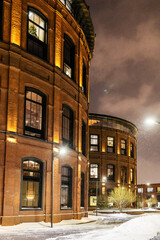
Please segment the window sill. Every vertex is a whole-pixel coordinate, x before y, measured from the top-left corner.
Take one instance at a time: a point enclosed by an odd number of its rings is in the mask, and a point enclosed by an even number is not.
[[[70,207],[66,208],[60,208],[60,210],[72,210],[72,208],[68,208]]]
[[[42,211],[44,209],[40,208],[26,208],[24,207],[19,210],[21,211]]]

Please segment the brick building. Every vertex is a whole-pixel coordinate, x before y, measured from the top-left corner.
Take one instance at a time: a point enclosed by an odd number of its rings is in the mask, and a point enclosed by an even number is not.
[[[156,206],[160,208],[160,183],[154,183],[156,184],[148,183],[146,184],[138,184],[137,187],[137,200],[138,200],[137,204],[139,204],[139,207],[146,207],[148,206],[146,202],[146,200],[151,199],[151,198],[155,199],[156,205]]]
[[[105,115],[95,114],[89,114],[89,129],[90,147],[89,158],[90,162],[89,179],[89,208],[90,210],[95,208],[97,201],[97,196],[104,194],[109,194],[114,187],[121,186],[125,186],[129,188],[136,193],[137,171],[136,146],[136,135],[138,131],[135,125],[130,122],[123,119]]]
[[[79,218],[87,215],[88,204],[87,189],[88,167],[87,155],[88,149],[88,107],[89,85],[89,68],[94,46],[94,30],[88,7],[84,0],[0,0],[0,7],[0,152],[0,225],[11,225],[29,221],[50,221],[53,208],[53,223],[64,219]],[[61,146],[67,146],[65,155],[60,155]],[[52,158],[54,162],[52,167]],[[53,202],[51,199],[53,193]]]

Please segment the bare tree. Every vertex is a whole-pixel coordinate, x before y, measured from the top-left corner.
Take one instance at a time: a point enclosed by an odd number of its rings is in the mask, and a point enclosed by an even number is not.
[[[132,203],[136,201],[136,196],[132,191],[125,187],[117,187],[110,193],[109,200],[109,201],[116,205],[120,211],[121,213],[122,211],[122,209],[127,207],[128,206]]]

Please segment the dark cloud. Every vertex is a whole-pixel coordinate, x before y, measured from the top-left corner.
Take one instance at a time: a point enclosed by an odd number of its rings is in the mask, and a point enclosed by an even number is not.
[[[149,182],[160,182],[159,176],[160,166],[159,148],[160,140],[160,126],[156,126],[151,129],[147,129],[143,122],[147,116],[154,116],[160,120],[160,13],[160,0],[140,0],[136,1],[128,0],[86,0],[87,4],[89,5],[96,33],[96,41],[94,57],[91,63],[90,80],[90,88],[91,92],[90,99],[90,112],[102,113],[124,118],[134,123],[139,128],[138,143],[138,182],[142,183]]]

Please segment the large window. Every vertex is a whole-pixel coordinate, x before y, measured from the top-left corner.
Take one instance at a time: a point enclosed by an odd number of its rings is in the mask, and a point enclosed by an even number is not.
[[[61,170],[61,208],[72,208],[72,168],[68,166],[63,166]]]
[[[143,193],[143,188],[138,188],[137,192],[138,190],[138,193]]]
[[[90,178],[93,179],[98,179],[98,164],[90,164]]]
[[[0,3],[0,39],[2,39],[3,23],[3,1],[1,0]]]
[[[87,94],[87,90],[86,81],[86,66],[84,61],[83,64],[83,80],[82,89],[85,95]]]
[[[84,193],[85,189],[85,175],[82,171],[81,174],[81,207],[84,207],[84,201],[85,191]]]
[[[32,159],[26,159],[28,160],[23,160],[22,165],[22,183],[21,202],[21,208],[42,208],[42,183],[43,167],[43,163],[40,161]]]
[[[133,159],[134,157],[134,144],[132,143],[130,143],[130,155]]]
[[[123,166],[122,165],[120,174],[121,178],[121,183],[124,183],[122,184],[127,183],[127,168]]]
[[[33,8],[29,7],[28,16],[28,41],[27,43],[28,47],[28,51],[33,54],[41,58],[46,60],[47,58],[47,19],[37,10]]]
[[[134,184],[134,169],[132,167],[130,170],[130,180],[131,184]]]
[[[153,187],[148,187],[147,189],[147,193],[153,192]]]
[[[72,6],[71,8],[72,2],[72,0],[60,0],[66,7],[69,12],[72,12]]]
[[[107,140],[107,152],[110,153],[114,153],[115,151],[115,141],[114,137],[109,137],[108,135]]]
[[[121,140],[121,153],[122,155],[126,155],[126,140],[122,139]]]
[[[24,129],[24,133],[27,135],[34,136],[32,137],[44,138],[45,134],[45,126],[46,116],[45,112],[46,104],[46,98],[44,94],[35,89],[29,88],[27,86],[25,96],[25,116]]]
[[[107,181],[110,182],[114,182],[115,180],[115,166],[110,164],[108,164],[107,167]]]
[[[94,134],[90,135],[90,151],[95,151],[95,152],[99,151],[99,136],[97,135],[92,135]]]
[[[63,104],[62,111],[63,109],[62,118],[62,140],[64,145],[68,145],[71,148],[73,148],[73,112],[68,106],[64,105]]]
[[[86,125],[84,121],[82,119],[82,153],[85,157],[86,155]]]
[[[156,192],[160,193],[160,187],[156,187]]]
[[[69,37],[69,36],[65,34],[64,37],[64,73],[73,80],[75,80],[74,77],[74,69],[75,53],[75,47],[73,42]]]

